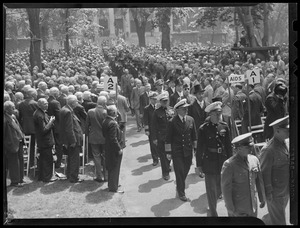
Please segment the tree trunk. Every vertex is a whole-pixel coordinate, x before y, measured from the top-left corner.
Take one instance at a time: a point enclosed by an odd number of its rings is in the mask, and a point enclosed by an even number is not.
[[[170,51],[171,47],[170,34],[170,26],[169,26],[171,15],[171,9],[166,9],[160,24],[161,32],[162,30],[162,35],[161,44],[162,50],[167,49],[165,50]]]
[[[32,73],[34,66],[38,66],[39,70],[40,73],[42,69],[41,64],[41,49],[40,24],[39,19],[40,9],[36,8],[27,8],[26,10],[28,15],[30,32],[31,41],[30,44],[30,69],[31,73]]]
[[[237,22],[237,16],[236,7],[234,10],[234,23],[236,38],[236,42],[234,43],[238,44],[239,40],[239,36]]]
[[[69,14],[69,10],[70,9],[66,8],[65,15],[65,24],[66,34],[65,41],[64,45],[65,51],[69,57],[69,48],[70,50],[69,43],[69,35],[68,31],[69,27],[68,22]]]
[[[48,37],[47,39],[48,33],[48,27],[46,24],[43,26],[41,26],[42,42],[43,47],[43,51],[46,51],[47,49],[47,45]]]
[[[137,29],[137,33],[139,42],[139,46],[142,47],[146,47],[145,31],[145,26],[142,25],[142,26]]]
[[[250,47],[258,47],[259,45],[254,35],[254,28],[253,19],[251,13],[251,8],[249,7],[240,7],[242,8],[241,13],[237,14],[239,15],[239,18],[242,23],[245,30],[247,34],[247,39],[248,37]]]
[[[264,9],[263,13],[264,15],[263,21],[264,25],[264,35],[262,39],[262,46],[269,46],[269,16],[268,3],[264,3],[263,7]]]

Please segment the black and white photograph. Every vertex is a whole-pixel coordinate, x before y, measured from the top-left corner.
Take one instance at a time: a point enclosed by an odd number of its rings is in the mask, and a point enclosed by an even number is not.
[[[114,3],[83,3],[3,3],[3,127],[3,224],[84,224],[89,225],[114,224],[221,225],[220,219],[228,225],[298,225],[298,171],[297,112],[298,102],[295,58],[297,50],[294,44],[297,40],[294,22],[297,18],[297,3],[157,3],[118,4]]]

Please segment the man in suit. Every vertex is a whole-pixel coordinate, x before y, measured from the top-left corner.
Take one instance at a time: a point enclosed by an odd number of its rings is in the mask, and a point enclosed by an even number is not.
[[[57,99],[60,103],[61,107],[65,106],[66,104],[66,98],[68,95],[69,91],[68,86],[64,85],[61,85],[61,86],[60,90],[61,94]]]
[[[82,142],[83,133],[80,125],[80,121],[73,111],[78,104],[77,97],[74,95],[69,95],[66,100],[66,104],[60,111],[59,117],[60,123],[60,132],[61,132],[60,136],[62,145],[66,148],[68,157],[67,162],[67,178],[71,183],[82,182],[83,180],[78,178],[80,162],[80,158],[79,155]]]
[[[233,120],[242,120],[242,119],[244,115],[244,103],[245,103],[247,98],[246,94],[242,92],[243,85],[240,83],[236,83],[233,87],[234,92],[234,96],[232,98],[232,114]]]
[[[38,180],[45,182],[52,182],[56,180],[56,178],[52,178],[53,172],[53,158],[52,149],[55,144],[53,133],[52,131],[54,126],[55,116],[51,116],[50,119],[46,112],[48,109],[48,102],[45,97],[38,100],[38,109],[34,112],[33,116],[34,124],[36,135],[37,148],[37,152],[40,156],[39,157],[39,166],[38,164],[39,175]]]
[[[104,149],[105,139],[103,135],[102,129],[102,125],[104,120],[106,117],[107,113],[105,107],[106,109],[106,104],[107,100],[105,96],[99,96],[97,101],[97,105],[96,108],[93,108],[89,110],[87,115],[86,122],[86,127],[85,132],[89,139],[89,143],[91,144],[91,148],[94,160],[94,162],[96,170],[96,177],[94,180],[98,182],[102,182],[107,180],[106,174],[105,172]]]
[[[168,88],[167,90],[169,94],[169,98],[170,100],[170,96],[174,93],[175,93],[176,89],[175,91],[175,80],[173,76],[170,76],[167,82],[168,84]]]
[[[217,205],[217,200],[221,194],[221,169],[224,161],[228,158],[232,156],[232,152],[230,136],[230,131],[227,123],[223,122],[221,118],[222,112],[222,107],[221,109],[222,102],[216,101],[207,106],[205,110],[209,116],[208,120],[203,123],[198,130],[198,139],[196,157],[196,164],[199,171],[201,177],[205,176],[205,183],[210,215],[217,218],[218,214],[216,209]]]
[[[192,104],[188,107],[188,115],[192,117],[193,117],[194,121],[195,121],[196,129],[198,130],[199,128],[204,122],[207,116],[205,109],[209,104],[204,100],[204,91],[205,91],[200,84],[198,84],[194,86],[194,94],[196,98]]]
[[[232,141],[235,150],[235,154],[224,162],[221,173],[221,187],[229,217],[237,217],[246,216],[257,217],[257,198],[255,194],[257,192],[261,203],[260,208],[265,207],[265,202],[264,185],[259,161],[257,157],[251,154],[251,151],[253,147],[253,142],[252,133],[247,133],[235,137]]]
[[[193,118],[187,115],[189,105],[185,99],[181,99],[174,107],[177,113],[169,122],[167,129],[167,134],[165,144],[165,152],[166,150],[168,160],[173,160],[174,170],[176,178],[177,192],[179,199],[183,201],[187,201],[188,200],[185,194],[185,181],[191,166],[192,162],[193,155],[193,151],[196,150],[197,142],[197,134],[195,122]]]
[[[210,104],[211,102],[212,104],[213,92],[214,92],[213,89],[212,84],[211,86],[212,81],[211,77],[206,77],[204,81],[205,88],[203,89],[205,90],[204,94],[204,98],[206,102]]]
[[[33,120],[33,115],[34,111],[38,108],[37,102],[35,101],[37,97],[37,93],[35,89],[34,88],[30,88],[27,93],[26,99],[19,104],[19,120],[22,128],[25,135],[30,135],[31,137],[30,155],[29,161],[30,159],[30,166],[31,168],[34,164],[35,141],[35,132]]]
[[[50,95],[48,99],[48,115],[50,116],[54,116],[55,118],[53,130],[53,134],[55,142],[55,148],[57,159],[56,163],[55,164],[55,168],[57,169],[61,167],[61,163],[63,152],[59,134],[60,134],[59,127],[59,113],[61,108],[60,104],[57,100],[57,99],[59,95],[59,89],[56,87],[51,87],[50,90]]]
[[[180,77],[178,78],[176,78],[175,83],[175,91],[170,97],[170,104],[168,104],[172,107],[175,107],[173,106],[177,103],[179,96],[180,98],[183,94],[183,85],[184,83],[182,78]]]
[[[23,187],[24,168],[23,147],[23,142],[24,134],[21,129],[21,127],[18,121],[14,115],[15,107],[14,103],[11,101],[4,101],[4,116],[3,135],[4,153],[6,161],[5,163],[8,170],[11,182],[10,186],[17,187]]]
[[[149,105],[149,93],[151,89],[151,84],[147,83],[144,88],[145,89],[144,94],[143,92],[140,96],[140,115],[142,126],[144,126],[143,116],[144,114],[144,110],[145,106]]]
[[[156,146],[153,142],[152,122],[152,119],[153,113],[155,109],[155,105],[157,101],[157,93],[152,91],[149,93],[150,104],[145,107],[144,110],[143,120],[145,125],[145,133],[148,137],[150,146],[150,150],[153,161],[153,166],[155,166],[158,164],[159,158]]]
[[[119,189],[119,181],[120,169],[123,153],[123,151],[120,143],[121,139],[121,132],[119,128],[118,124],[115,120],[117,116],[117,107],[114,105],[108,105],[107,108],[107,115],[103,123],[102,128],[103,134],[105,138],[105,161],[106,167],[108,171],[108,190],[111,192],[120,193],[124,193],[124,191]]]
[[[91,96],[91,92],[89,91],[84,91],[83,94],[83,101],[81,105],[83,106],[86,112],[88,112],[88,110],[96,107],[96,103],[92,102]]]
[[[140,132],[142,128],[140,116],[140,99],[141,87],[142,83],[141,80],[137,79],[135,79],[136,85],[133,89],[131,93],[131,99],[130,97],[131,105],[131,109],[133,109],[135,113],[136,118],[136,122],[138,130],[136,131]]]
[[[48,87],[46,82],[42,81],[41,80],[38,84],[37,95],[37,99],[44,98],[46,97],[46,91]]]

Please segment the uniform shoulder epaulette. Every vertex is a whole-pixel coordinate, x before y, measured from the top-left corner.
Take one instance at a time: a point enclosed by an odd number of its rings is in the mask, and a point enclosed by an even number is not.
[[[200,126],[199,128],[205,128],[203,127],[208,126],[209,122],[205,122],[201,125]]]

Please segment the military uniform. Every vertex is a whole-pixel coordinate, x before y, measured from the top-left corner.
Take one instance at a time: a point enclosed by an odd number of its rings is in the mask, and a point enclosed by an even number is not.
[[[187,176],[190,169],[191,163],[192,165],[193,152],[196,147],[197,138],[197,134],[196,127],[194,119],[190,116],[180,117],[179,115],[175,115],[170,121],[168,125],[167,132],[166,142],[165,147],[167,154],[171,154],[174,166],[174,170],[176,178],[177,192],[179,197],[185,197],[185,180]],[[179,104],[179,107],[188,107],[185,98],[176,104],[174,108]]]
[[[224,161],[232,155],[231,141],[230,136],[230,131],[228,126],[224,121],[220,121],[216,124],[212,123],[210,118],[208,121],[201,125],[198,131],[198,139],[196,157],[196,161],[197,167],[201,167],[205,175],[205,181],[209,207],[211,216],[218,216],[216,209],[218,197],[221,195],[221,188],[220,184],[221,178],[221,169]],[[218,104],[219,111],[222,111],[221,106],[221,102],[215,102],[206,107],[205,111],[208,112]]]
[[[255,193],[258,192],[260,202],[265,202],[264,188],[261,170],[259,161],[257,157],[253,155],[249,154],[244,157],[237,153],[231,157],[224,162],[221,173],[221,187],[226,207],[228,211],[228,216],[248,216],[257,217],[257,199]],[[248,133],[236,137],[232,142],[237,148],[237,144],[246,143],[250,144],[248,145],[253,147],[253,141],[250,140],[250,136],[252,139],[252,133]]]
[[[154,110],[152,118],[152,123],[153,141],[157,140],[157,149],[161,164],[163,178],[169,176],[170,168],[170,161],[166,158],[165,147],[165,143],[167,131],[167,127],[168,121],[172,118],[173,114],[172,109],[171,111],[170,107],[166,107],[160,106]],[[161,94],[159,99],[158,100],[164,99],[168,99],[168,93],[164,93],[166,94]]]
[[[285,142],[281,141],[275,137],[271,138],[267,144],[263,147],[259,156],[263,177],[265,188],[265,192],[267,199],[267,204],[272,224],[273,225],[286,225],[285,213],[285,209],[287,205],[289,198],[289,163],[290,159],[289,150]],[[275,122],[275,124],[280,124],[280,122],[284,122],[288,117],[288,116],[275,121],[269,126],[273,126]]]

